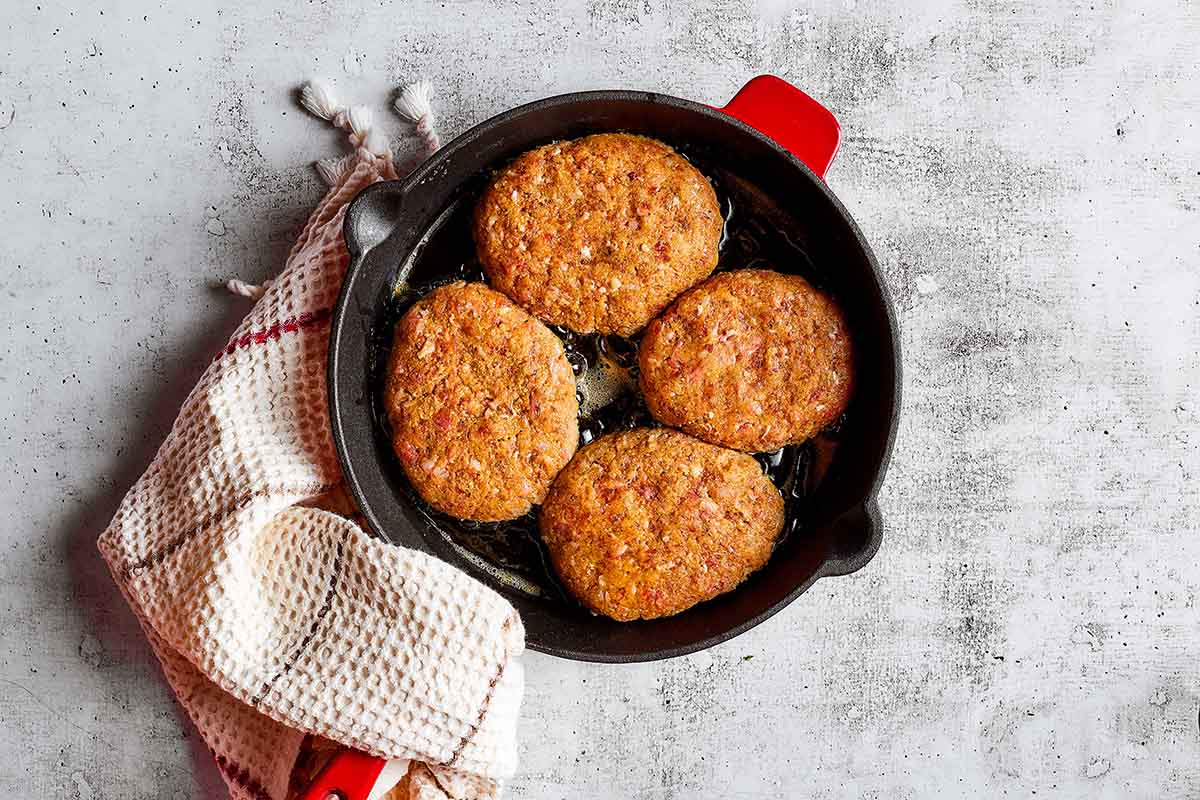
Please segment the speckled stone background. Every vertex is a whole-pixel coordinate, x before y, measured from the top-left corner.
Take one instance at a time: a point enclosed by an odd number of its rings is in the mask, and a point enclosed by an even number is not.
[[[880,555],[855,577],[824,581],[786,611],[744,636],[697,656],[633,667],[584,665],[528,655],[522,770],[509,796],[524,799],[1030,796],[1176,798],[1200,796],[1197,652],[1200,641],[1196,434],[1200,291],[1200,7],[1192,0],[1094,0],[1071,3],[861,0],[844,4],[678,0],[258,3],[67,3],[8,0],[0,24],[0,249],[4,337],[0,375],[5,523],[0,529],[0,793],[7,797],[150,798],[219,797],[220,780],[162,684],[150,653],[95,552],[93,541],[158,444],[195,378],[247,306],[213,288],[225,277],[269,277],[322,189],[308,162],[338,151],[340,138],[294,106],[296,84],[314,73],[336,78],[344,97],[384,107],[394,85],[422,76],[434,83],[446,135],[528,99],[582,88],[637,87],[721,103],[752,75],[776,72],[823,100],[844,124],[844,145],[828,179],[872,241],[895,295],[906,355],[905,415],[882,504],[888,527]]]

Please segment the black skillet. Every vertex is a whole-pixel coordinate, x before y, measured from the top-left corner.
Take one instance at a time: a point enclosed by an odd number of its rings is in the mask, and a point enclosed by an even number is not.
[[[830,113],[806,95],[776,77],[752,79],[723,110],[660,94],[626,91],[585,92],[552,97],[502,113],[457,137],[403,180],[369,186],[349,205],[344,230],[352,261],[333,317],[329,355],[329,396],[334,438],[347,483],[375,534],[394,543],[426,551],[461,568],[504,594],[520,612],[530,648],[561,657],[588,661],[631,662],[668,658],[705,648],[743,632],[781,609],[822,577],[852,573],[868,562],[880,545],[881,525],[875,496],[885,472],[899,410],[900,368],[896,322],[881,274],[861,232],[821,178],[838,148],[838,125]],[[493,171],[523,151],[545,143],[602,131],[623,131],[650,135],[676,147],[710,177],[730,215],[720,268],[761,265],[801,274],[833,295],[845,310],[856,351],[856,386],[851,405],[836,431],[813,443],[762,459],[788,498],[788,527],[768,564],[736,590],[671,618],[622,624],[590,613],[563,593],[544,563],[533,517],[506,527],[467,525],[435,514],[415,497],[389,445],[386,423],[378,409],[381,372],[395,319],[423,288],[477,271],[467,222],[475,199]],[[636,399],[628,399],[589,431],[624,426],[620,414],[640,419]]]

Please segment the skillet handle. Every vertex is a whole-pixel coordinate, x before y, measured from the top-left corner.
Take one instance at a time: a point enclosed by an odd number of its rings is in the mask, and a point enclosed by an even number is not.
[[[803,92],[780,78],[768,74],[751,79],[721,111],[736,118],[766,135],[803,162],[819,177],[823,179],[838,149],[840,138],[840,126],[830,111]]]
[[[367,800],[367,799],[387,761],[356,750],[347,749],[340,752],[321,770],[313,781],[300,796],[298,800]]]
[[[401,212],[401,205],[404,199],[400,181],[385,181],[373,184],[365,188],[350,202],[344,218],[343,233],[352,262],[384,240],[390,235]]]

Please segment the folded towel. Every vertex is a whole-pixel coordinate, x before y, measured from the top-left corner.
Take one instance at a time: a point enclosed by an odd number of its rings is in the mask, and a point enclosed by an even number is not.
[[[343,482],[332,439],[326,399],[326,365],[329,319],[349,260],[341,230],[347,203],[366,185],[398,177],[390,151],[362,107],[342,108],[324,84],[310,84],[301,96],[306,107],[348,131],[354,150],[349,156],[320,166],[332,188],[311,216],[280,275],[263,289],[232,281],[232,290],[261,298],[203,374],[147,471],[129,492],[98,545],[161,662],[169,683],[211,750],[234,798],[284,800],[301,741],[311,733],[381,757],[411,762],[403,786],[412,797],[492,798],[516,768],[515,728],[524,679],[518,659],[525,634],[512,606],[495,592],[433,557],[376,540],[348,517],[314,506]],[[406,90],[398,104],[430,151],[438,147],[424,87]]]

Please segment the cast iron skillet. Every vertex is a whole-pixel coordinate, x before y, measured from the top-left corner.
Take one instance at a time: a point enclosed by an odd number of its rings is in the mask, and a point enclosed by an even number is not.
[[[885,472],[897,419],[900,387],[898,337],[887,291],[865,239],[821,178],[838,146],[838,126],[831,114],[806,95],[777,78],[763,76],[752,81],[723,110],[660,94],[626,91],[585,92],[552,97],[502,113],[459,136],[403,180],[372,185],[351,202],[344,224],[351,263],[333,318],[329,354],[329,396],[334,438],[347,482],[374,533],[392,542],[426,551],[457,566],[503,593],[519,609],[530,648],[561,657],[588,661],[631,662],[667,658],[705,648],[743,632],[780,610],[821,577],[849,574],[865,565],[880,546],[881,526],[875,496]],[[839,431],[822,445],[784,454],[795,474],[787,484],[789,528],[767,565],[734,591],[671,618],[623,624],[593,615],[557,591],[540,563],[536,535],[473,528],[434,514],[416,498],[392,452],[378,398],[391,329],[405,302],[394,290],[470,272],[473,249],[465,219],[492,171],[522,152],[544,143],[602,131],[624,131],[654,136],[678,148],[713,180],[733,216],[721,266],[769,265],[782,271],[797,271],[832,294],[845,310],[856,354],[856,389]],[[729,249],[739,263],[726,264]]]

